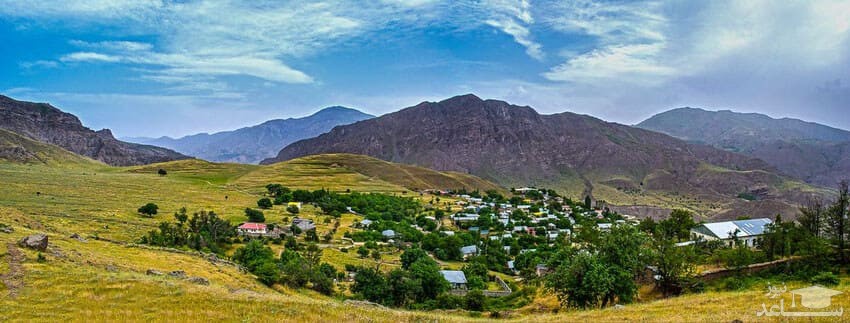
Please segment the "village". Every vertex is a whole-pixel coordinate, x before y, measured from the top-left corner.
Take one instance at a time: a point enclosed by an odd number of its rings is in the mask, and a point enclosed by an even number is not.
[[[349,205],[344,205],[345,215],[340,216],[351,220],[339,239],[324,239],[322,248],[339,250],[334,255],[343,257],[362,258],[371,257],[379,270],[383,264],[385,270],[395,268],[405,250],[421,248],[440,266],[439,273],[448,285],[452,294],[462,296],[475,289],[481,289],[483,295],[489,297],[502,297],[510,295],[530,280],[539,280],[552,271],[550,258],[560,245],[574,245],[586,243],[587,239],[578,236],[598,236],[621,226],[637,228],[644,225],[634,216],[610,212],[602,200],[593,205],[589,197],[581,204],[560,196],[552,190],[524,187],[510,190],[511,196],[506,197],[496,192],[475,192],[444,190],[424,190],[414,199],[426,205],[423,209],[404,218],[390,219],[375,213],[360,214]],[[759,240],[773,221],[765,218],[693,224],[688,230],[687,238],[673,244],[678,248],[710,243],[731,248],[739,246],[757,248]],[[338,230],[338,218],[334,226],[319,224],[308,218],[295,216],[287,223],[281,224],[246,222],[237,227],[239,235],[248,238],[285,239],[289,237],[300,237],[306,241],[308,237],[331,236],[315,230]],[[335,280],[341,286],[351,286],[357,275],[355,266],[344,265],[346,274]],[[284,205],[288,208],[307,209],[309,203],[289,201]],[[648,265],[646,269],[652,279],[661,280],[655,266]],[[469,277],[473,262],[486,269]]]

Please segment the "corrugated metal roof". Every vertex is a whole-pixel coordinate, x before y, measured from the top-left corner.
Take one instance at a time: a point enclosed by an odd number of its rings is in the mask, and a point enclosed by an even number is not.
[[[763,218],[757,219],[729,221],[703,224],[694,230],[703,233],[709,233],[719,239],[726,239],[731,238],[732,234],[737,230],[739,231],[737,236],[740,237],[760,235],[764,233],[767,225],[772,223],[771,219]]]
[[[442,270],[439,272],[443,275],[444,279],[450,283],[455,284],[466,284],[467,280],[463,271],[446,270]]]

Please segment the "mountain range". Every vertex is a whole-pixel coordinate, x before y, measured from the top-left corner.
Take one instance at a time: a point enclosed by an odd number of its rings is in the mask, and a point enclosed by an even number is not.
[[[687,141],[707,144],[722,149],[761,159],[775,167],[783,173],[810,183],[833,188],[840,180],[849,176],[850,172],[850,132],[815,123],[790,118],[776,119],[762,114],[733,112],[728,110],[718,111],[710,111],[692,108],[680,108],[658,114],[637,125],[642,128],[667,134]]]
[[[630,212],[653,213],[657,208],[688,207],[707,215],[735,218],[745,212],[754,216],[792,215],[796,213],[796,204],[809,197],[815,190],[778,173],[774,167],[759,159],[705,145],[691,143],[657,132],[604,121],[588,116],[565,112],[551,115],[541,115],[531,108],[512,105],[502,101],[481,99],[471,94],[451,98],[440,102],[427,102],[379,117],[336,128],[315,138],[298,141],[282,149],[277,156],[261,163],[268,164],[309,155],[328,153],[347,153],[368,155],[388,161],[410,164],[439,170],[469,173],[509,187],[529,184],[556,188],[574,197],[589,195],[619,207],[631,207]],[[744,200],[739,196],[754,196],[753,201]]]
[[[166,137],[154,138],[139,137],[133,138],[123,138],[128,141],[170,148],[184,154],[215,162],[230,162],[256,164],[262,160],[273,156],[281,149],[287,145],[298,140],[313,137],[326,132],[339,125],[343,125],[375,117],[353,109],[337,106],[323,109],[307,117],[271,120],[258,125],[239,129],[211,134],[204,133],[177,138]]]
[[[106,129],[94,131],[84,126],[76,116],[62,111],[46,103],[35,103],[15,100],[5,96],[0,95],[0,128],[34,140],[55,145],[77,154],[115,166],[127,166],[169,161],[190,158],[168,149],[152,146],[124,142],[115,139],[110,130]]]

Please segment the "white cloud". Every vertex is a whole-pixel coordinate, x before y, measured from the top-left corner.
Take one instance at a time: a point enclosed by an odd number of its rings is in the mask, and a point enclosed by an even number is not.
[[[118,62],[122,59],[120,57],[98,53],[92,52],[77,52],[65,55],[60,58],[60,61],[67,62]]]
[[[489,11],[490,17],[484,21],[485,24],[496,28],[513,37],[514,41],[520,45],[526,48],[526,53],[531,57],[538,60],[542,60],[544,56],[541,45],[533,40],[530,30],[528,26],[534,22],[531,12],[531,3],[527,0],[520,0],[516,1],[506,0],[491,0],[484,2],[484,7]]]

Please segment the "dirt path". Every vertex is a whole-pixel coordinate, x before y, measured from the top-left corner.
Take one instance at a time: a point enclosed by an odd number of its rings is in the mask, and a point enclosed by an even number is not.
[[[14,243],[10,242],[7,246],[9,261],[9,272],[3,275],[0,275],[0,278],[9,291],[9,294],[11,298],[17,297],[19,291],[24,285],[24,271],[22,263],[25,259],[24,255],[17,247]]]

